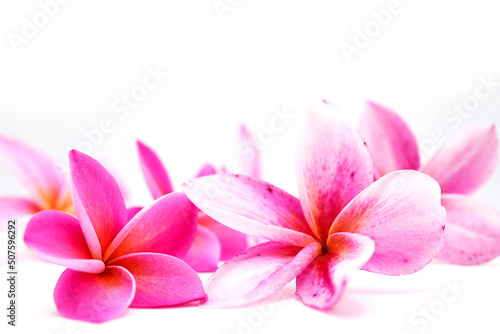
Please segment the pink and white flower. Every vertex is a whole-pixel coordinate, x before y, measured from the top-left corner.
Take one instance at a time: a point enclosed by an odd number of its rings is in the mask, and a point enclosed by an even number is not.
[[[338,301],[351,273],[357,268],[387,275],[411,274],[421,269],[434,258],[443,245],[445,213],[441,205],[439,184],[430,177],[415,171],[401,171],[388,174],[373,183],[373,162],[363,140],[337,109],[325,102],[308,111],[299,142],[297,157],[297,174],[299,199],[266,182],[242,175],[213,175],[192,180],[184,185],[185,194],[205,213],[223,224],[247,234],[265,238],[271,241],[253,247],[229,260],[218,269],[209,280],[206,287],[208,298],[205,305],[212,307],[230,307],[246,305],[269,296],[296,278],[296,293],[307,306],[320,309],[328,309]]]

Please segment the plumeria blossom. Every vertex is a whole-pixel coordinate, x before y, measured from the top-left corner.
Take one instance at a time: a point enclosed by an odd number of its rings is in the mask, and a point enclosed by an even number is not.
[[[103,322],[116,317],[129,307],[155,307],[176,305],[205,298],[202,284],[195,271],[180,259],[186,254],[194,240],[196,232],[197,208],[181,193],[172,193],[160,198],[139,212],[129,222],[124,200],[117,183],[104,167],[88,156],[77,151],[71,151],[69,155],[72,186],[72,196],[77,217],[58,211],[48,210],[35,214],[28,223],[24,238],[27,245],[47,260],[67,267],[57,282],[54,293],[54,299],[59,312],[65,317],[92,322]]]
[[[206,214],[226,225],[247,234],[265,238],[271,241],[253,247],[227,261],[211,276],[206,286],[207,300],[205,305],[209,307],[229,307],[242,306],[265,298],[296,278],[296,293],[305,305],[320,309],[328,309],[337,302],[352,271],[358,268],[387,275],[411,274],[421,269],[434,258],[443,245],[445,214],[440,202],[440,189],[436,181],[424,174],[414,171],[400,171],[389,174],[373,183],[373,162],[363,140],[338,110],[326,101],[308,110],[299,141],[297,156],[297,175],[299,199],[266,182],[242,175],[213,175],[192,180],[184,185],[185,194]]]
[[[24,184],[31,194],[30,198],[16,197],[0,197],[0,217],[7,217],[23,215],[31,215],[39,211],[51,209],[74,214],[73,204],[71,200],[69,184],[64,176],[61,168],[52,160],[41,152],[18,141],[6,137],[0,136],[0,157],[3,164]]]
[[[247,248],[247,236],[242,233],[226,227],[202,212],[199,212],[198,221],[198,227],[193,245],[183,260],[198,272],[212,272],[216,269],[220,260],[224,261],[239,253]],[[139,141],[137,141],[141,167],[147,185],[152,195],[155,199],[170,193],[174,191],[167,171],[160,159],[154,151],[143,143]],[[215,174],[216,170],[212,165],[206,164],[201,168],[196,177],[200,177]]]
[[[475,265],[483,263],[500,256],[500,212],[489,204],[470,196],[486,182],[494,173],[498,160],[498,141],[494,125],[483,126],[479,125],[469,126],[450,136],[426,164],[421,165],[416,139],[407,124],[393,111],[386,107],[372,102],[368,102],[360,126],[360,131],[372,153],[377,177],[398,170],[409,169],[418,170],[431,176],[440,184],[442,191],[442,205],[446,208],[447,216],[445,235],[445,244],[438,256],[439,259],[451,263],[465,265]]]

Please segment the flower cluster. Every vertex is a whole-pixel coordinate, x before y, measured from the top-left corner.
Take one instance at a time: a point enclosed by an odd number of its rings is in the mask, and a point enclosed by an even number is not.
[[[218,308],[243,306],[264,299],[296,278],[296,293],[306,306],[326,310],[337,303],[352,273],[358,269],[386,275],[405,275],[419,271],[435,258],[455,264],[478,265],[500,256],[500,213],[490,205],[471,196],[494,172],[498,158],[498,142],[494,126],[472,126],[451,137],[426,164],[421,165],[416,140],[406,123],[392,110],[368,101],[358,132],[343,114],[328,102],[324,101],[307,109],[298,138],[296,160],[298,198],[261,179],[258,150],[245,126],[241,128],[242,141],[254,150],[253,159],[246,159],[240,175],[205,164],[193,179],[183,184],[182,192],[175,192],[167,171],[156,152],[138,140],[139,164],[154,201],[143,207],[127,207],[120,187],[113,176],[96,160],[75,150],[69,152],[70,174],[67,180],[53,161],[34,149],[11,139],[0,137],[0,154],[31,192],[31,198],[0,197],[0,216],[31,215],[24,237],[25,243],[45,260],[67,267],[57,282],[54,294],[55,306],[64,317],[93,322],[102,322],[118,317],[128,307],[163,307],[198,301],[207,307]],[[214,272],[204,287],[196,272]]]

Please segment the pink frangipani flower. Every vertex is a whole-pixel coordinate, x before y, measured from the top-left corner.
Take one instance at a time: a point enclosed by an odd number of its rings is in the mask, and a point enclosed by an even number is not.
[[[246,249],[247,245],[246,235],[242,233],[226,227],[202,212],[199,212],[198,219],[198,226],[195,239],[191,248],[183,259],[187,263],[194,269],[199,272],[212,272],[216,269],[220,260],[226,260]],[[170,193],[174,191],[168,174],[166,169],[157,155],[154,151],[143,143],[139,141],[137,141],[141,167],[148,188],[155,199]],[[215,174],[216,170],[211,164],[205,164],[198,173],[196,177],[200,177]]]
[[[494,125],[484,126],[477,125],[464,127],[461,131],[450,136],[425,165],[421,165],[416,139],[408,126],[398,114],[388,108],[368,101],[360,125],[360,131],[372,154],[377,177],[398,170],[409,169],[418,170],[431,176],[440,184],[442,191],[442,205],[446,208],[447,216],[444,247],[438,255],[438,259],[454,264],[475,265],[486,262],[500,256],[500,212],[490,205],[469,196],[482,186],[494,173],[498,160],[498,142]]]
[[[2,163],[6,165],[13,174],[17,176],[31,193],[30,198],[14,197],[4,197],[0,198],[0,217],[16,217],[20,215],[31,215],[37,212],[44,210],[52,209],[74,214],[73,204],[71,200],[69,185],[60,169],[55,162],[42,153],[27,145],[15,140],[0,136],[0,156]]]
[[[175,305],[203,299],[205,295],[200,279],[192,268],[179,259],[185,255],[193,242],[196,232],[197,208],[181,193],[172,193],[160,198],[139,212],[129,222],[124,200],[117,183],[104,167],[88,156],[76,150],[69,153],[72,185],[72,195],[78,219],[68,214],[51,210],[40,212],[33,216],[29,222],[24,237],[26,244],[47,260],[68,267],[58,280],[54,293],[54,299],[59,312],[65,317],[92,322],[103,322],[116,317],[129,307],[155,307]]]
[[[373,183],[373,162],[363,140],[339,111],[326,101],[308,110],[300,138],[297,156],[297,172],[299,199],[266,182],[239,175],[214,175],[192,180],[184,185],[185,194],[204,212],[227,226],[248,234],[265,238],[271,241],[253,247],[227,261],[212,276],[205,287],[208,297],[205,305],[211,307],[232,307],[246,305],[269,296],[296,278],[296,293],[305,305],[320,309],[328,309],[337,302],[352,271],[358,268],[387,275],[411,274],[423,268],[439,251],[443,244],[445,213],[441,205],[439,185],[430,177],[416,171],[401,171],[390,174]]]

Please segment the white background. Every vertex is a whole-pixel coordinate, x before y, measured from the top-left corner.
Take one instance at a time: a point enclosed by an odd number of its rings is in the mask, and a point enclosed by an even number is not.
[[[388,8],[390,1],[304,1],[222,0],[232,8],[220,17],[211,0],[195,1],[68,1],[35,33],[16,48],[11,41],[14,35],[21,36],[25,18],[32,22],[41,10],[40,3],[31,0],[0,2],[0,134],[15,137],[39,148],[64,165],[69,148],[83,148],[87,139],[85,133],[93,133],[92,155],[108,164],[128,187],[133,204],[146,204],[150,199],[138,165],[135,140],[141,139],[157,151],[167,166],[176,186],[193,176],[199,167],[208,160],[222,167],[236,157],[237,126],[244,121],[257,136],[267,131],[277,110],[287,110],[297,116],[263,145],[263,178],[295,194],[294,148],[296,131],[301,113],[311,104],[325,98],[335,104],[356,123],[366,98],[373,99],[398,111],[410,125],[421,143],[434,150],[429,140],[436,128],[448,135],[469,123],[500,123],[500,85],[466,117],[459,117],[457,128],[446,117],[449,109],[471,98],[484,77],[500,83],[500,58],[498,9],[493,1],[419,1],[401,0],[398,13],[348,62],[340,47],[343,42],[353,45],[358,30],[373,25],[372,13]],[[246,333],[307,332],[356,333],[369,330],[378,333],[418,333],[421,328],[409,320],[415,312],[436,304],[448,281],[466,286],[458,296],[427,324],[424,333],[498,333],[499,260],[477,267],[462,267],[433,263],[418,274],[405,277],[388,277],[362,272],[356,274],[340,302],[329,312],[319,312],[303,306],[295,296],[293,284],[286,288],[272,303],[272,313],[250,307],[231,310],[204,310],[194,307],[146,310],[132,308],[121,318],[99,326],[65,319],[58,315],[52,297],[53,288],[63,268],[37,261],[33,254],[24,249],[21,255],[19,333],[117,333],[122,330],[167,333]],[[140,85],[147,74],[147,67],[170,73],[157,88],[153,90],[125,117],[115,109],[122,94],[129,94]],[[25,194],[23,187],[0,165],[0,195]],[[477,195],[499,208],[500,170]],[[95,131],[106,118],[113,126],[101,139]],[[7,319],[2,315],[2,329]]]

